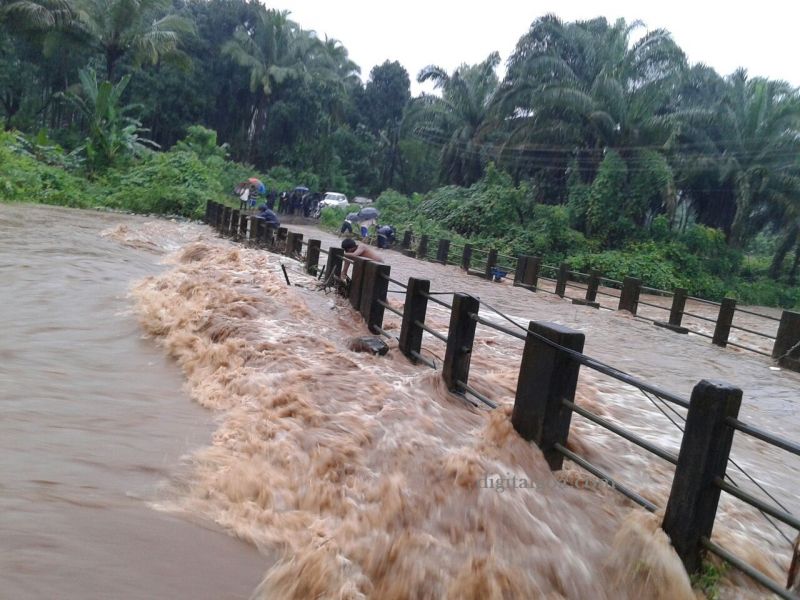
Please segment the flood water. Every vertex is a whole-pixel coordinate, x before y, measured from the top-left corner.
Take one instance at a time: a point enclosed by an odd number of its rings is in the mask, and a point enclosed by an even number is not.
[[[319,290],[297,262],[221,240],[206,226],[50,208],[0,206],[3,335],[0,369],[0,596],[18,598],[313,598],[664,598],[694,598],[688,578],[653,517],[567,461],[563,471],[552,474],[538,451],[514,433],[510,420],[522,343],[479,325],[469,382],[502,406],[492,412],[447,393],[436,370],[410,363],[394,348],[383,358],[350,351],[349,338],[367,333],[361,320],[343,300]],[[482,315],[509,325],[486,307],[491,304],[521,324],[531,319],[554,321],[586,332],[586,353],[686,397],[701,378],[722,379],[744,388],[742,418],[797,441],[800,433],[795,397],[800,377],[759,356],[713,346],[700,336],[674,334],[623,314],[575,306],[551,296],[465,276],[458,268],[421,262],[386,251],[393,278],[428,277],[435,291],[467,291],[482,298]],[[659,506],[666,504],[673,467],[576,416],[568,445]],[[576,402],[670,450],[677,451],[681,432],[635,389],[583,368]],[[713,538],[777,579],[785,579],[790,547],[757,512],[723,498]],[[799,465],[789,456],[738,435],[733,454],[738,463],[791,510],[800,510]],[[723,581],[723,597],[762,597],[764,592],[733,573]],[[449,312],[429,303],[428,324],[446,334]],[[445,346],[426,335],[423,352],[439,364]],[[290,227],[333,246],[340,240],[310,227]],[[387,312],[384,329],[398,334],[400,319]],[[512,478],[527,484],[504,489],[486,484]],[[390,302],[400,309],[404,297],[393,284]],[[286,285],[280,264],[285,263],[292,285]],[[753,487],[731,471],[744,488]]]
[[[193,404],[182,390],[183,379],[180,371],[151,340],[144,340],[127,293],[132,281],[163,270],[158,252],[131,249],[100,236],[103,230],[123,222],[136,228],[144,219],[54,208],[0,205],[0,411],[0,597],[7,599],[49,599],[248,598],[267,562],[249,545],[230,537],[210,521],[200,522],[154,510],[147,504],[161,498],[160,488],[180,471],[181,455],[207,444],[213,428],[212,415]],[[169,224],[175,248],[181,239],[177,227]]]

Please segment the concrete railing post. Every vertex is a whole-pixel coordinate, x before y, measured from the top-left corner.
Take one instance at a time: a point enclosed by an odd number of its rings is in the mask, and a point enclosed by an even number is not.
[[[720,492],[714,480],[724,479],[734,431],[726,422],[727,417],[737,417],[743,395],[741,390],[728,384],[703,380],[693,390],[672,485],[662,525],[678,555],[689,573],[696,572],[701,565],[701,538],[710,538],[714,523]]]
[[[448,389],[452,392],[461,392],[460,384],[467,384],[476,326],[476,322],[471,315],[479,312],[480,304],[477,298],[461,293],[454,293],[445,356],[442,371],[442,376]]]
[[[310,239],[308,243],[305,266],[306,272],[311,275],[315,276],[317,275],[320,252],[321,245],[321,241],[317,239]]]
[[[212,208],[209,221],[209,225],[216,229],[219,225],[221,218],[222,206],[216,202],[212,202]]]
[[[541,258],[536,256],[531,256],[527,259],[525,272],[523,276],[522,283],[532,291],[536,291],[537,288],[539,275],[541,267]]]
[[[519,286],[523,281],[523,280],[527,266],[527,263],[530,257],[526,255],[519,255],[517,259],[516,268],[514,273],[513,286]]]
[[[429,239],[428,235],[422,235],[419,242],[417,250],[416,257],[421,260],[427,260],[428,245]]]
[[[390,265],[371,261],[365,262],[361,296],[361,312],[371,333],[378,334],[378,328],[383,326],[384,307],[379,301],[386,302],[390,272]]]
[[[642,283],[640,279],[632,277],[625,277],[623,281],[623,285],[620,296],[618,310],[626,310],[635,315],[637,314],[639,297]]]
[[[566,262],[562,262],[559,267],[556,281],[555,294],[563,298],[565,295],[567,283],[569,276],[569,266]]]
[[[232,211],[231,207],[225,206],[223,210],[221,223],[220,230],[220,234],[225,237],[229,235],[231,215]]]
[[[238,226],[238,238],[240,241],[244,241],[247,239],[249,216],[244,213],[240,213],[239,221]]]
[[[231,216],[229,224],[228,234],[232,239],[237,240],[238,236],[240,217],[240,211],[234,209],[231,213]]]
[[[276,229],[274,225],[265,222],[264,225],[263,245],[268,248],[272,249],[275,245],[275,241]]]
[[[216,202],[212,201],[208,201],[206,204],[205,212],[203,220],[204,223],[210,225],[214,222],[214,215],[216,207]]]
[[[472,244],[465,244],[463,251],[461,265],[461,269],[468,272],[470,268],[471,264],[472,250]]]
[[[404,307],[399,343],[399,348],[402,353],[413,362],[417,363],[417,359],[414,353],[420,354],[424,330],[418,325],[425,322],[428,300],[426,296],[430,289],[430,280],[409,278]]]
[[[328,253],[328,257],[325,269],[325,279],[329,281],[329,283],[334,283],[341,275],[342,264],[343,260],[344,250],[340,247],[330,247]]]
[[[712,343],[721,347],[726,347],[730,333],[731,327],[735,313],[736,305],[736,300],[732,298],[724,298],[721,302],[718,316],[712,340]]]
[[[678,288],[674,290],[673,300],[670,311],[669,321],[669,325],[677,327],[681,326],[683,315],[688,294],[688,290],[684,288]]]
[[[274,240],[275,251],[281,253],[285,250],[288,233],[288,228],[284,227],[278,227],[276,236]]]
[[[247,238],[250,246],[255,246],[258,242],[259,231],[260,231],[259,225],[259,221],[263,222],[263,220],[253,216],[249,216],[248,219],[248,234]]]
[[[566,446],[572,414],[572,410],[563,404],[563,400],[574,401],[580,364],[568,354],[542,340],[544,338],[576,352],[583,352],[585,337],[582,333],[554,323],[530,321],[518,379],[515,402],[512,414],[512,425],[524,439],[535,442],[542,452],[552,470],[561,470],[564,456],[556,449],[556,443]]]
[[[493,271],[497,264],[498,255],[498,251],[495,249],[490,249],[487,256],[487,260],[484,273],[487,279],[492,280],[493,276]]]
[[[290,257],[297,256],[302,254],[302,246],[303,234],[295,232],[287,232],[285,248],[284,249],[284,254]]]
[[[601,274],[599,270],[595,269],[591,269],[589,273],[589,278],[587,284],[587,289],[585,298],[587,302],[596,303],[597,292],[598,292]]]
[[[800,327],[800,313],[786,310],[782,314],[772,353],[772,357],[777,360],[779,364],[796,371],[800,371]]]
[[[437,262],[438,262],[446,266],[449,256],[450,240],[444,239],[440,239],[438,243],[437,254]]]
[[[357,310],[361,310],[362,295],[364,279],[365,265],[368,259],[358,256],[352,256],[351,280],[350,284],[349,299],[351,306]]]

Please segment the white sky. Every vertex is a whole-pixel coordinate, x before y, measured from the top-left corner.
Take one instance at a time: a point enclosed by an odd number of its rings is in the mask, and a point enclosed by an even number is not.
[[[602,2],[587,0],[536,1],[526,0],[456,1],[426,0],[262,0],[270,8],[287,9],[301,26],[340,40],[348,48],[351,58],[362,67],[362,77],[366,80],[372,67],[387,60],[397,60],[408,70],[412,83],[412,93],[416,95],[421,89],[415,80],[420,68],[434,63],[450,71],[463,62],[472,64],[480,62],[493,50],[499,51],[504,63],[534,19],[551,12],[566,21],[604,16],[610,20],[623,17],[628,21],[639,19],[650,29],[667,28],[688,57],[690,63],[704,62],[725,76],[742,65],[752,76],[759,75],[785,80],[800,87],[800,2],[796,0],[763,0],[745,3],[740,0],[649,1],[609,0]]]

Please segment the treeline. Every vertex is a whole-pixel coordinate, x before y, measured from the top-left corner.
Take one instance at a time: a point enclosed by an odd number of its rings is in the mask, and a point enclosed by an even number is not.
[[[658,216],[658,227],[680,237],[695,223],[720,230],[726,245],[735,252],[754,248],[769,255],[768,275],[793,279],[800,263],[800,93],[785,82],[752,77],[740,70],[725,78],[703,64],[692,65],[666,30],[645,31],[640,24],[600,19],[566,23],[551,15],[537,19],[519,40],[501,80],[496,73],[501,58],[495,52],[479,65],[464,65],[452,72],[431,65],[415,76],[435,84],[438,92],[411,98],[409,73],[395,61],[374,67],[364,82],[342,43],[303,29],[289,14],[242,0],[0,0],[0,114],[5,126],[33,134],[45,129],[50,139],[74,153],[88,172],[100,172],[144,152],[147,145],[170,149],[196,123],[215,131],[232,158],[266,171],[279,167],[320,188],[374,197],[390,187],[404,193],[427,192],[441,185],[468,187],[480,181],[491,162],[527,195],[502,227],[537,231],[536,206],[563,205],[571,227],[599,250],[622,249],[649,231]]]
[[[286,11],[269,10],[255,0],[40,0],[0,0],[0,115],[7,130],[13,128],[33,133],[45,128],[53,141],[69,148],[80,146],[94,125],[91,116],[73,101],[75,96],[91,98],[83,79],[123,86],[117,108],[132,119],[119,126],[134,124],[138,139],[150,140],[165,150],[184,137],[189,127],[198,123],[217,132],[220,141],[226,143],[232,158],[264,170],[279,165],[295,172],[314,174],[320,187],[358,195],[376,194],[389,186],[408,191],[425,191],[436,184],[436,148],[413,138],[400,139],[399,128],[410,97],[409,73],[397,62],[387,62],[372,69],[366,85],[361,82],[360,68],[349,59],[347,49],[335,39],[321,38],[292,21]]]

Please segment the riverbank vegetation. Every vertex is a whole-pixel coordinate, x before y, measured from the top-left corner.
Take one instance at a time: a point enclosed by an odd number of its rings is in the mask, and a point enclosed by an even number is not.
[[[508,58],[505,76],[498,77],[499,54],[449,72],[432,64],[414,76],[435,86],[435,92],[411,97],[409,73],[396,61],[375,66],[364,79],[341,42],[304,29],[286,13],[243,0],[0,0],[0,118],[6,133],[0,134],[0,199],[197,216],[207,200],[224,198],[239,180],[257,175],[271,188],[283,190],[299,185],[377,198],[384,223],[511,253],[541,254],[549,261],[569,260],[575,269],[599,268],[609,276],[638,275],[651,287],[682,287],[714,299],[730,293],[745,301],[796,307],[800,302],[796,281],[800,259],[800,94],[787,83],[752,76],[741,70],[724,77],[703,64],[692,64],[666,31],[606,19],[567,23],[549,15],[536,20]]]

